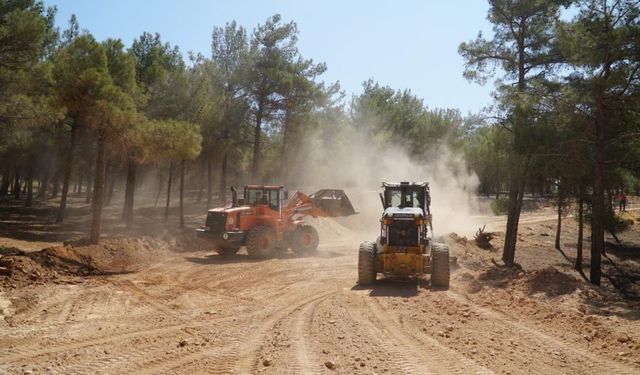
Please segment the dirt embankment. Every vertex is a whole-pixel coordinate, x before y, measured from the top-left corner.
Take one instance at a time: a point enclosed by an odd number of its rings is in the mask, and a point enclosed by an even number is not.
[[[61,246],[50,247],[36,252],[27,252],[14,248],[0,248],[0,288],[19,288],[30,284],[57,283],[72,282],[74,277],[92,276],[127,273],[139,270],[141,266],[155,260],[156,257],[168,251],[169,244],[165,241],[150,237],[134,238],[108,238],[103,240],[97,245],[79,241],[67,243]]]

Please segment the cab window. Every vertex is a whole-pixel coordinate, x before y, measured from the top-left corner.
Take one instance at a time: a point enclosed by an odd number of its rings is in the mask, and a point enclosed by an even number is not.
[[[269,190],[268,193],[268,203],[271,209],[276,210],[280,209],[279,208],[279,191],[277,190]]]
[[[245,199],[247,204],[251,205],[255,205],[260,204],[264,197],[263,192],[262,190],[254,189],[247,189],[247,191]]]

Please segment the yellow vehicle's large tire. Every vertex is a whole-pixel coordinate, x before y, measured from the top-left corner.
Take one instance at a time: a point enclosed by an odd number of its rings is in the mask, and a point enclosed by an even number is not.
[[[270,226],[257,226],[250,230],[247,236],[246,248],[249,256],[253,258],[262,259],[271,257],[276,247],[276,233]]]
[[[309,225],[302,225],[295,229],[292,238],[292,248],[293,252],[299,255],[305,255],[314,253],[317,249],[319,242],[319,236],[315,228]]]
[[[369,285],[373,284],[376,280],[377,274],[375,265],[376,261],[376,248],[373,242],[366,241],[361,244],[359,248],[358,261],[358,285]]]
[[[449,253],[449,249],[447,245],[438,243],[439,244],[433,244],[431,260],[432,262],[432,267],[431,282],[432,286],[444,288],[448,288],[450,284],[450,272]]]

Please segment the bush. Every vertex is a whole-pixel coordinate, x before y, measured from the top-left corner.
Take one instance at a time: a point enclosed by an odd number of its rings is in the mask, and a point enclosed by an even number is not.
[[[501,198],[495,200],[491,202],[490,206],[492,210],[495,215],[504,215],[508,213],[509,199],[507,198]]]

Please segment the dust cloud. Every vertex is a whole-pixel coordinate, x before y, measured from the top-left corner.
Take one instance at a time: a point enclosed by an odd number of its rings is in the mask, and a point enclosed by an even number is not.
[[[381,190],[381,182],[419,181],[428,181],[431,189],[434,236],[438,237],[453,232],[463,235],[472,235],[478,228],[473,216],[478,214],[479,206],[476,195],[479,180],[473,171],[469,171],[463,156],[454,152],[447,145],[440,144],[423,154],[413,157],[400,144],[389,147],[379,146],[374,141],[355,134],[340,139],[338,144],[320,153],[321,157],[316,158],[307,169],[302,179],[311,188],[333,188],[344,189],[359,214],[353,217],[339,220],[346,226],[375,240],[379,229],[379,222],[382,211],[382,205],[378,194]]]

